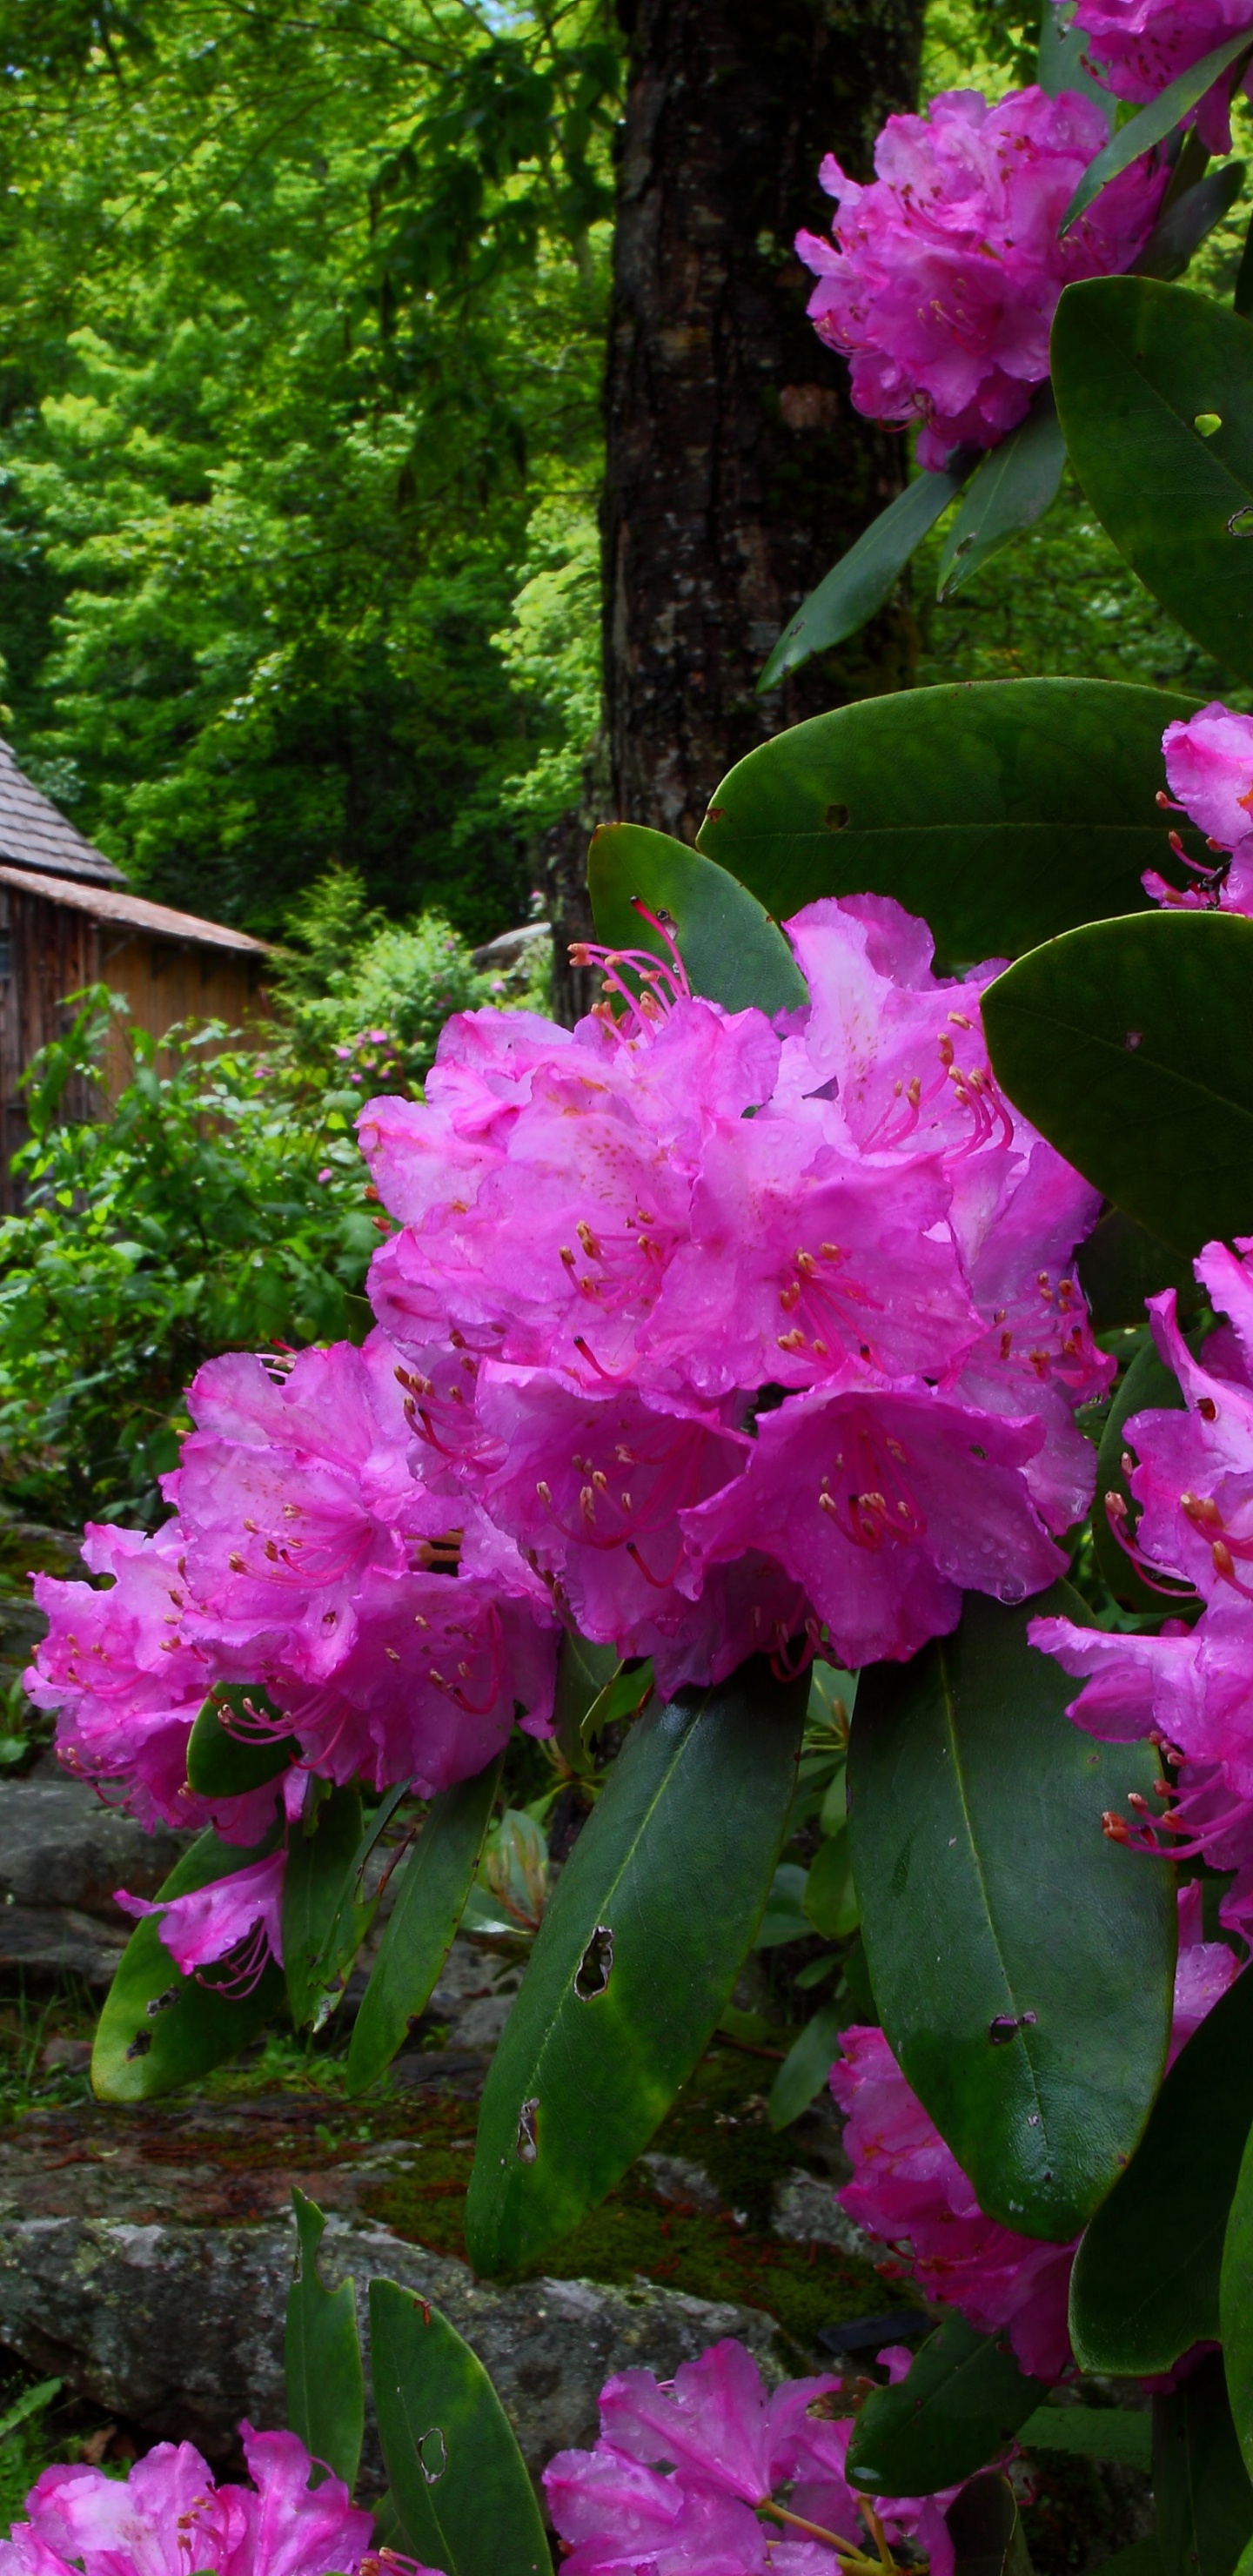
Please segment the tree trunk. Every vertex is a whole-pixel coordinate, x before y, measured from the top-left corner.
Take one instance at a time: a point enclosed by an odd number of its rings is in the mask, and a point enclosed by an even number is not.
[[[907,609],[889,609],[837,653],[817,659],[764,700],[754,693],[765,656],[803,599],[903,481],[903,442],[852,411],[845,364],[822,346],[804,312],[810,280],[790,250],[798,225],[825,230],[832,208],[817,184],[818,163],[829,150],[857,177],[868,177],[873,141],[887,113],[915,102],[921,19],[917,0],[616,0],[629,47],[629,86],[619,165],[607,390],[607,460],[604,502],[604,649],[611,813],[693,839],[715,784],[735,760],[775,731],[846,700],[899,685],[911,668],[912,628]]]

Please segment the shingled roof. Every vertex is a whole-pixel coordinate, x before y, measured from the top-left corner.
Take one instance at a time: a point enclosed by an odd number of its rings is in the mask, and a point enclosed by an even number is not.
[[[110,886],[124,886],[123,873],[85,838],[21,772],[9,746],[0,739],[0,860],[28,870]]]

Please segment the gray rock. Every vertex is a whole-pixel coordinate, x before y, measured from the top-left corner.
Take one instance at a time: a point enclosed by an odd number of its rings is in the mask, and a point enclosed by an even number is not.
[[[17,1904],[10,1895],[0,1906],[0,1970],[37,1971],[41,1979],[63,1975],[73,1976],[96,1990],[108,1989],[131,1927],[115,1908],[117,1929],[97,1917],[69,1908]]]
[[[716,2214],[726,2206],[721,2194],[702,2166],[691,2160],[652,2150],[640,2157],[639,2163],[648,2173],[654,2190],[661,2199],[676,2205],[686,2205],[708,2214]]]
[[[20,1669],[28,1664],[34,1649],[47,1633],[47,1616],[35,1604],[28,1594],[10,1595],[0,1592],[0,1663]]]
[[[788,2242],[833,2244],[855,2259],[871,2263],[883,2260],[884,2247],[870,2239],[840,2208],[831,2182],[799,2169],[781,2179],[775,2186],[772,2225],[772,2233]]]
[[[551,947],[552,937],[551,926],[545,922],[535,922],[507,932],[471,952],[473,965],[481,971],[505,973],[525,961],[529,966],[537,951]]]
[[[32,2368],[61,2375],[75,2389],[156,2437],[191,2437],[213,2458],[226,2456],[241,2417],[262,2428],[283,2422],[283,2323],[295,2238],[290,2221],[214,2228],[65,2217],[0,2221],[0,2338]],[[436,2304],[473,2346],[495,2383],[534,2476],[555,2450],[595,2439],[598,2391],[610,2372],[642,2364],[665,2377],[720,2337],[735,2334],[755,2352],[771,2380],[779,2376],[771,2321],[757,2310],[699,2300],[641,2283],[636,2289],[545,2279],[506,2289],[476,2281],[465,2265],[397,2239],[390,2231],[333,2215],[323,2242],[322,2269],[329,2286],[351,2278],[368,2355],[366,2285],[371,2275],[391,2279]],[[381,2460],[369,2445],[365,2483],[382,2484]]]
[[[189,1838],[165,1831],[148,1835],[132,1818],[106,1807],[88,1784],[70,1778],[41,1776],[7,1782],[0,1789],[0,1941],[4,1932],[2,1913],[10,1906],[37,1909],[72,1908],[128,1931],[131,1927],[111,1899],[119,1886],[139,1895],[152,1895],[168,1874]]]

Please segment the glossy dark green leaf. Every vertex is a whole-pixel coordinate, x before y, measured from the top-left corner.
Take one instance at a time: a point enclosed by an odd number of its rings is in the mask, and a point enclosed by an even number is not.
[[[1253,2475],[1253,2130],[1245,2146],[1225,2232],[1220,2278],[1220,2319],[1229,2398],[1237,2437],[1249,2472]]]
[[[587,1770],[587,1757],[583,1729],[588,1713],[619,1672],[620,1657],[615,1646],[596,1644],[581,1637],[575,1630],[566,1630],[559,1647],[554,1712],[554,1732],[564,1758],[571,1770]]]
[[[825,2086],[838,2051],[840,2025],[844,2017],[834,2005],[826,2005],[812,2016],[793,2044],[777,2074],[767,2100],[767,2115],[772,2129],[781,2130],[799,2118]]]
[[[359,2093],[377,2079],[401,2047],[429,2000],[463,1912],[491,1815],[503,1761],[503,1753],[480,1774],[434,1799],[416,1844],[406,1861],[350,2041],[346,2078],[349,2094]]]
[[[295,2187],[292,2193],[297,2230],[297,2255],[287,2302],[285,2340],[286,2426],[299,2437],[315,2461],[323,2462],[352,2491],[357,2476],[364,2429],[364,2380],[353,2283],[346,2280],[332,2293],[321,2280],[317,2257],[326,2219],[316,2204]]]
[[[1143,1580],[1128,1552],[1114,1534],[1107,1508],[1107,1498],[1112,1492],[1130,1509],[1124,1527],[1134,1531],[1137,1515],[1123,1467],[1126,1421],[1134,1414],[1152,1408],[1181,1409],[1184,1399],[1177,1379],[1159,1358],[1155,1345],[1150,1341],[1139,1351],[1129,1367],[1112,1404],[1100,1444],[1096,1492],[1093,1505],[1093,1535],[1099,1566],[1116,1600],[1139,1613],[1164,1615],[1172,1601]]]
[[[781,1863],[774,1874],[752,1946],[760,1950],[808,1938],[813,1928],[804,1909],[804,1896],[808,1873],[799,1863]]]
[[[645,950],[663,959],[668,953],[660,935],[632,908],[637,897],[655,913],[668,915],[692,989],[733,1011],[754,1004],[769,1014],[804,1005],[808,992],[786,939],[755,897],[711,859],[660,832],[629,824],[602,825],[593,835],[588,860],[588,887],[598,934],[611,948]]]
[[[1164,692],[1108,682],[1047,679],[939,686],[860,701],[798,725],[748,754],[717,787],[698,836],[699,847],[739,879],[782,921],[815,898],[868,891],[889,895],[930,922],[941,959],[951,966],[1018,954],[1078,923],[1148,907],[1139,879],[1146,868],[1173,869],[1166,835],[1173,821],[1154,802],[1165,781],[1160,738],[1167,722],[1196,713],[1197,702]]]
[[[1046,2384],[1021,2372],[1007,2339],[986,2336],[957,2316],[950,2316],[920,2347],[904,2380],[877,2390],[865,2401],[850,2444],[846,2466],[849,2483],[866,2494],[925,2494],[973,2475],[1009,2441],[1021,2423],[1039,2407]]]
[[[1169,135],[1242,52],[1248,53],[1250,40],[1247,27],[1189,67],[1125,124],[1115,129],[1109,141],[1087,168],[1068,205],[1059,231],[1064,235],[1103,188],[1149,149]]]
[[[1079,2405],[1045,2405],[1020,2425],[1017,2437],[1023,2448],[1048,2450],[1121,2463],[1147,2471],[1151,2464],[1151,2417],[1146,2408],[1134,2412],[1119,2408]]]
[[[654,1682],[652,1658],[629,1660],[618,1667],[610,1680],[587,1708],[581,1722],[580,1739],[584,1748],[592,1747],[609,1726],[633,1721],[642,1711],[653,1692]]]
[[[210,1798],[233,1796],[257,1789],[289,1766],[295,1747],[290,1735],[267,1736],[259,1731],[253,1711],[269,1717],[279,1717],[263,1690],[219,1683],[204,1702],[195,1723],[187,1746],[187,1783],[197,1794]]]
[[[1160,2552],[1156,2536],[1151,2535],[1141,2540],[1130,2544],[1110,2558],[1101,2561],[1092,2571],[1092,2576],[1164,2576]]]
[[[998,2470],[986,2470],[966,2484],[945,2511],[945,2519],[953,2546],[953,2576],[1030,2576],[1030,2567],[1021,2533],[1017,2500],[1008,2478]]]
[[[994,1073],[1011,1101],[1107,1196],[1175,1251],[1192,1258],[1208,1239],[1253,1233],[1253,922],[1231,914],[1167,911],[1080,928],[1021,959],[991,986],[983,997],[983,1023]]]
[[[760,694],[780,685],[787,674],[803,665],[814,653],[834,647],[858,630],[884,603],[909,558],[962,489],[962,473],[938,470],[919,473],[868,527],[804,603],[772,651],[757,686]]]
[[[1176,1290],[1182,1315],[1199,1302],[1203,1292],[1198,1290],[1191,1264],[1141,1227],[1121,1209],[1108,1208],[1077,1254],[1076,1268],[1089,1308],[1093,1328],[1097,1333],[1143,1326],[1146,1299],[1170,1286]]]
[[[1176,1935],[1172,1872],[1106,1838],[1101,1816],[1150,1786],[1157,1762],[1149,1746],[1099,1744],[1064,1715],[1075,1686],[1054,1661],[1028,1645],[1026,1627],[1038,1614],[1087,1619],[1082,1601],[1063,1584],[1015,1609],[969,1594],[960,1627],[905,1665],[884,1664],[861,1676],[849,1756],[850,1831],[866,1948],[883,2027],[904,2070],[991,2216],[1023,2233],[1065,2241],[1090,2217],[1137,2142],[1162,2071],[1170,2020]]]
[[[376,2279],[370,2283],[371,2375],[377,2422],[392,2497],[403,2529],[405,2550],[424,2567],[450,2576],[550,2576],[551,2556],[534,2493],[508,2419],[478,2357],[436,2309],[394,2283]]]
[[[1042,0],[1035,79],[1050,96],[1057,96],[1064,90],[1078,90],[1099,107],[1108,129],[1116,105],[1108,90],[1102,88],[1083,62],[1087,41],[1083,30],[1075,28],[1073,0]]]
[[[1148,2376],[1165,2372],[1193,2344],[1219,2335],[1219,2281],[1224,2230],[1253,2116],[1253,1973],[1245,1972],[1210,2011],[1167,2074],[1138,2150],[1085,2233],[1072,2274],[1070,2300],[1071,2337],[1078,2360],[1084,2369]]]
[[[362,1804],[356,1788],[334,1788],[318,1804],[309,1822],[292,1831],[283,1894],[283,1949],[289,2005],[295,2025],[320,2027],[342,1995],[349,1971],[374,1909],[357,1901],[355,1883],[362,1832]]]
[[[985,458],[966,489],[960,506],[946,534],[939,567],[937,595],[942,601],[951,597],[1009,543],[1015,535],[1039,519],[1057,496],[1067,453],[1049,383],[1039,388],[1027,418]]]
[[[160,1937],[157,1918],[141,1919],[124,1950],[103,2007],[94,2042],[91,2071],[94,2092],[104,2101],[133,2102],[155,2098],[205,2073],[246,2046],[283,1999],[283,1973],[271,1962],[250,1994],[232,1997],[195,1977],[182,1977]],[[207,1832],[185,1853],[159,1891],[160,1898],[174,1898],[231,1875],[264,1856],[269,1844],[242,1851]]]
[[[706,2045],[748,1950],[770,1883],[793,1788],[809,1678],[780,1684],[764,1659],[752,1659],[716,1688],[686,1690],[636,1723],[560,1876],[486,2084],[466,2216],[466,2240],[475,2269],[489,2274],[520,2269],[565,2235],[640,2153]]]
[[[825,1938],[834,1940],[846,1937],[857,1928],[859,1913],[848,1834],[842,1832],[823,1841],[808,1872],[803,1897],[803,1910],[812,1928]]]
[[[1253,525],[1253,332],[1245,320],[1192,290],[1143,277],[1092,279],[1067,289],[1059,305],[1051,340],[1054,390],[1072,464],[1099,519],[1145,585],[1210,652],[1245,678],[1253,676],[1253,556],[1247,536]]]
[[[1201,178],[1165,206],[1135,267],[1135,274],[1170,281],[1183,275],[1196,249],[1239,197],[1245,175],[1244,162],[1232,161]]]
[[[1157,2536],[1164,2576],[1232,2576],[1253,2532],[1253,2492],[1236,2437],[1224,2379],[1222,2354],[1207,2356],[1174,2393],[1154,2401],[1153,2476]]]

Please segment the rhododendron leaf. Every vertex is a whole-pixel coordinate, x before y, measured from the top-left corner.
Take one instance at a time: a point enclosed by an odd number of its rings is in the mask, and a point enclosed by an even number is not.
[[[1199,2025],[1166,2076],[1138,2150],[1083,2237],[1070,2283],[1070,2328],[1076,2356],[1083,2368],[1147,2376],[1167,2371],[1193,2343],[1218,2338],[1220,2265],[1224,2230],[1253,2116],[1253,1974],[1246,1971],[1228,1989]]]
[[[363,2091],[384,2071],[425,2009],[461,1919],[492,1812],[504,1756],[502,1752],[484,1771],[433,1800],[416,1845],[403,1865],[396,1894],[353,2031],[348,2054],[346,2081],[350,2095]]]
[[[1120,1209],[1109,1208],[1077,1253],[1076,1270],[1088,1304],[1091,1324],[1095,1333],[1143,1327],[1146,1298],[1170,1286],[1176,1289],[1180,1311],[1185,1314],[1201,1300],[1191,1264],[1172,1251]]]
[[[1247,26],[1191,65],[1134,116],[1112,134],[1109,142],[1090,164],[1066,208],[1059,231],[1063,236],[1106,185],[1174,129],[1237,58],[1251,48]]]
[[[1147,2412],[1069,2404],[1043,2406],[1018,2428],[1017,2439],[1022,2446],[1123,2463],[1147,2471],[1151,2463],[1151,2421]]]
[[[1110,682],[1046,679],[937,686],[857,702],[799,724],[749,753],[717,787],[698,836],[699,847],[740,879],[781,920],[819,897],[868,891],[888,895],[929,921],[941,960],[951,966],[1018,954],[1078,923],[1148,907],[1140,881],[1145,868],[1171,869],[1167,832],[1173,820],[1154,801],[1164,782],[1161,736],[1168,720],[1196,714],[1197,702],[1165,692]]]
[[[1150,1746],[1096,1743],[1064,1715],[1074,1685],[1026,1642],[1028,1620],[1051,1610],[1085,1622],[1083,1602],[1064,1584],[1017,1609],[969,1594],[960,1628],[903,1666],[883,1664],[862,1675],[849,1752],[850,1830],[867,1955],[883,2028],[899,2062],[990,2216],[1025,2234],[1066,2242],[1093,2212],[1137,2142],[1161,2074],[1169,2030],[1176,1937],[1172,1876],[1167,1866],[1110,1842],[1102,1830],[1102,1813],[1151,1788],[1157,1762]]]
[[[825,2086],[838,2049],[840,2025],[847,2018],[833,2003],[820,2009],[803,2028],[777,2073],[766,2103],[770,2127],[779,2131],[798,2119]]]
[[[1184,1400],[1178,1380],[1160,1358],[1151,1340],[1136,1354],[1113,1401],[1101,1440],[1092,1517],[1095,1549],[1100,1568],[1116,1600],[1136,1612],[1162,1614],[1167,1605],[1160,1591],[1154,1591],[1141,1577],[1130,1555],[1115,1536],[1106,1507],[1106,1498],[1111,1492],[1131,1507],[1128,1528],[1135,1527],[1136,1507],[1131,1501],[1122,1462],[1125,1450],[1124,1425],[1131,1415],[1150,1408],[1182,1409]]]
[[[1144,249],[1134,266],[1134,273],[1169,281],[1183,274],[1196,248],[1230,209],[1240,193],[1245,178],[1245,163],[1233,161],[1206,175],[1165,206]]]
[[[635,1725],[557,1883],[485,2087],[465,2222],[467,2247],[476,2270],[489,2274],[520,2269],[569,2232],[642,2150],[710,2038],[749,1946],[769,1888],[795,1782],[796,1758],[808,1694],[808,1675],[784,1684],[756,1657],[715,1687],[683,1690],[668,1706],[654,1706]]]
[[[1253,2130],[1245,2146],[1225,2234],[1220,2279],[1220,2319],[1228,2389],[1235,2428],[1249,2473],[1253,2475]]]
[[[286,2422],[316,2461],[324,2462],[351,2492],[356,2480],[364,2429],[364,2381],[353,2284],[349,2279],[330,2292],[319,2275],[318,2252],[325,2225],[324,2213],[296,2187],[292,2193],[299,2247],[287,2302],[285,2342]]]
[[[482,2363],[446,2319],[427,2302],[389,2281],[374,2279],[369,2288],[371,2373],[377,2424],[392,2496],[403,2530],[405,2550],[425,2566],[453,2576],[549,2576],[551,2557],[535,2495],[511,2428]]]
[[[589,1711],[612,1682],[619,1669],[620,1659],[616,1647],[587,1641],[574,1630],[565,1631],[558,1652],[554,1721],[556,1739],[567,1765],[574,1771],[586,1771],[588,1766],[582,1728]]]
[[[1039,389],[1026,419],[985,459],[964,493],[962,503],[945,536],[937,582],[937,597],[943,600],[952,596],[1023,529],[1036,521],[1056,498],[1067,453],[1048,382]]]
[[[631,1658],[617,1667],[611,1679],[587,1707],[580,1725],[580,1741],[583,1748],[590,1748],[610,1725],[633,1721],[641,1712],[654,1690],[654,1671],[652,1658]]]
[[[920,2346],[903,2381],[877,2390],[864,2402],[846,2457],[849,2482],[865,2494],[922,2494],[969,2477],[1006,2446],[1020,2424],[1039,2407],[1046,2383],[1022,2373],[1006,2338],[985,2335],[958,2316],[951,2316]]]
[[[808,1873],[799,1863],[785,1862],[776,1867],[753,1944],[754,1948],[761,1950],[808,1937],[813,1929],[805,1911],[804,1898]]]
[[[1054,388],[1072,462],[1094,511],[1147,588],[1216,657],[1242,677],[1253,677],[1253,561],[1247,541],[1253,522],[1253,332],[1242,318],[1188,288],[1148,279],[1122,277],[1089,280],[1065,290],[1054,322],[1051,345]]]
[[[1009,2480],[1000,2471],[986,2470],[963,2488],[946,2510],[945,2520],[953,2545],[953,2576],[1001,2576],[1007,2569],[1010,2576],[1029,2576],[1030,2566],[1021,2532],[1017,2500]]]
[[[983,996],[983,1024],[994,1074],[1011,1101],[1087,1179],[1174,1250],[1191,1257],[1209,1240],[1253,1233],[1253,1070],[1249,1002],[1253,981],[1253,921],[1229,913],[1161,912],[1078,928],[1017,962]]]
[[[1225,2384],[1221,2353],[1207,2355],[1172,2394],[1155,2398],[1153,2410],[1153,2478],[1157,2538],[1165,2576],[1231,2576],[1253,2532],[1253,2491],[1237,2440]]]
[[[204,2074],[244,2048],[278,2006],[283,1994],[282,1972],[270,1961],[250,1994],[233,1996],[214,1990],[213,1971],[202,1972],[209,1981],[182,1976],[160,1938],[160,1918],[151,1915],[140,1921],[121,1955],[95,2034],[91,2069],[93,2089],[100,2099],[123,2102],[151,2099]],[[244,1851],[207,1832],[184,1854],[158,1893],[169,1900],[230,1876],[261,1859],[270,1843]]]
[[[908,560],[963,487],[963,471],[921,471],[869,526],[808,597],[774,647],[758,681],[758,694],[771,690],[815,653],[832,648],[855,632],[883,605]]]
[[[188,1785],[199,1795],[214,1799],[253,1791],[287,1768],[297,1747],[293,1736],[258,1736],[256,1721],[249,1709],[274,1718],[279,1717],[263,1690],[219,1683],[207,1697],[192,1729],[187,1752]]]
[[[1063,0],[1042,0],[1035,80],[1052,98],[1067,90],[1077,90],[1102,110],[1107,126],[1112,121],[1116,101],[1085,66],[1084,55],[1088,40],[1084,32],[1073,25],[1074,10]]]
[[[834,1940],[846,1937],[857,1928],[859,1913],[848,1834],[842,1832],[822,1842],[807,1875],[802,1901],[803,1910],[810,1926],[825,1938]]]
[[[361,1800],[356,1788],[334,1788],[320,1802],[309,1824],[292,1832],[283,1896],[283,1947],[289,2007],[297,2027],[320,2027],[341,1997],[348,1973],[375,1909],[356,1900],[357,1851],[362,1837]]]
[[[633,907],[637,896],[652,912],[668,914],[692,989],[734,1011],[754,1004],[768,1014],[803,1006],[809,999],[804,981],[778,925],[745,887],[709,858],[660,832],[632,824],[602,825],[593,835],[588,858],[588,887],[598,934],[610,947],[647,950],[663,959],[667,954],[664,940]]]

